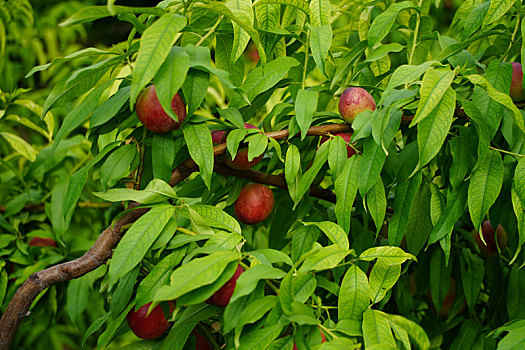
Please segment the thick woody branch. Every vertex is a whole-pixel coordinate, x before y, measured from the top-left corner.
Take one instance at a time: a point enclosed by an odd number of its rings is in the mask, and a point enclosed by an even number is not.
[[[16,292],[6,309],[0,320],[0,350],[8,349],[23,318],[28,315],[28,310],[38,294],[50,286],[80,277],[106,263],[114,249],[124,234],[123,227],[134,222],[147,212],[147,208],[138,208],[129,212],[107,228],[101,233],[91,248],[81,257],[71,261],[54,266],[32,274]],[[173,172],[169,184],[174,186],[185,179],[194,172],[198,170],[198,166],[191,158],[179,165]],[[352,131],[348,124],[334,124],[332,125],[318,126],[310,128],[307,135],[312,136],[319,136]],[[258,178],[265,183],[285,188],[285,182],[277,176],[273,175],[265,179],[260,176],[259,172],[248,172],[250,180],[254,181]],[[277,140],[287,139],[289,135],[288,129],[266,133],[266,135]],[[317,189],[311,189],[310,194],[316,197],[332,201],[331,196],[325,190]],[[214,155],[223,154],[226,150],[226,145],[222,144],[214,147]],[[134,208],[138,203],[131,203],[129,209]]]
[[[265,174],[264,172],[253,170],[236,170],[229,167],[221,162],[215,162],[214,171],[221,174],[238,177],[255,182],[269,185],[285,189],[287,188],[286,181],[284,175],[277,175]],[[310,196],[325,200],[334,203],[336,202],[335,194],[332,191],[311,186],[310,189]]]

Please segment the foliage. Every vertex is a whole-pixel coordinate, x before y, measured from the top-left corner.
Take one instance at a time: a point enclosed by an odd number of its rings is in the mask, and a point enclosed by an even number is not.
[[[0,177],[5,208],[0,217],[0,255],[7,261],[0,274],[0,298],[2,312],[16,289],[32,272],[77,256],[88,249],[94,234],[116,219],[120,203],[134,200],[151,209],[129,228],[107,264],[64,286],[53,286],[40,295],[18,333],[15,346],[28,348],[52,324],[56,326],[48,343],[116,349],[129,342],[131,347],[183,349],[195,344],[190,336],[195,326],[225,348],[289,349],[328,348],[518,348],[525,343],[522,327],[525,316],[523,275],[525,230],[525,132],[523,104],[511,101],[512,61],[525,61],[523,9],[519,1],[360,1],[294,0],[186,1],[164,0],[155,7],[126,7],[109,0],[104,6],[84,6],[62,23],[81,32],[84,24],[113,16],[132,25],[128,38],[108,48],[79,48],[69,44],[60,59],[42,61],[26,75],[32,80],[81,61],[88,62],[42,83],[53,87],[40,107],[16,91],[2,94]],[[243,226],[235,219],[233,204],[246,180],[213,172],[221,157],[214,158],[211,131],[229,130],[225,149],[232,157],[247,144],[249,160],[264,153],[264,158],[254,169],[285,178],[287,189],[273,188],[276,209],[264,223]],[[343,122],[336,108],[340,94],[349,86],[361,86],[373,95],[378,109],[359,114],[353,123],[352,144],[360,153],[348,159],[345,142],[339,136],[321,144],[318,136],[307,136],[309,128]],[[166,108],[177,91],[183,96],[189,112],[180,130],[154,135],[141,125],[134,110],[138,95],[150,82],[155,84],[161,104]],[[154,342],[139,342],[124,320],[130,308],[175,299],[174,324],[166,337]],[[487,220],[506,229],[509,243],[495,257],[483,258],[471,232]],[[232,276],[238,263],[245,267],[229,304],[223,309],[204,302]],[[172,188],[168,185],[172,170],[191,157],[201,171]],[[13,25],[30,31],[27,1],[0,2],[24,10],[25,17],[12,10]],[[29,236],[53,237],[59,244],[57,248],[28,247]],[[312,185],[335,192],[336,203],[312,197]],[[278,141],[262,133],[287,129],[290,137]],[[19,107],[37,115],[16,118]],[[44,212],[28,210],[27,204],[43,204]],[[85,206],[107,206],[111,210],[93,211]],[[329,341],[320,346],[319,328]],[[53,117],[56,110],[64,113],[63,121]],[[256,49],[261,61],[249,59]],[[244,129],[246,121],[259,129]],[[14,262],[15,273],[6,273]]]

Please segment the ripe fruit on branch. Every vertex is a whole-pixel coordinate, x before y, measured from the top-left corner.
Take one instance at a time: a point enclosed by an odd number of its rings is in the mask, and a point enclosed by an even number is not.
[[[512,76],[510,92],[509,94],[514,102],[520,102],[525,101],[525,92],[522,85],[523,75],[522,65],[517,62],[512,62],[513,73]]]
[[[238,148],[235,159],[232,159],[229,153],[227,152],[224,153],[224,162],[230,167],[237,170],[247,170],[257,165],[263,158],[264,154],[262,154],[254,158],[250,162],[248,159],[248,147],[242,144]],[[245,123],[244,125],[246,129],[258,129],[254,124]],[[222,138],[221,143],[226,142],[227,134],[225,133]]]
[[[355,149],[351,146],[347,144],[350,143],[352,135],[352,133],[339,133],[341,134],[337,134],[333,135],[336,137],[339,136],[343,138],[343,140],[347,143],[346,149],[347,147],[347,157],[349,158],[357,153]],[[322,144],[328,140],[329,140],[329,136],[323,136],[321,139],[320,144]],[[355,145],[355,143],[352,144]]]
[[[196,339],[196,345],[195,350],[213,350],[213,347],[203,335],[199,333],[195,333]]]
[[[362,112],[368,110],[373,111],[377,108],[374,100],[372,96],[365,89],[358,87],[352,87],[344,90],[340,97],[338,106],[340,115],[346,122],[351,124],[354,120],[357,115]]]
[[[51,238],[35,237],[34,237],[30,240],[29,245],[29,246],[40,247],[57,247],[57,244],[55,240]]]
[[[252,183],[244,186],[241,191],[235,203],[234,207],[237,218],[242,222],[249,225],[259,223],[267,219],[274,207],[274,198],[273,193],[269,187],[261,184]]]
[[[447,318],[454,303],[456,299],[457,295],[457,286],[455,278],[451,278],[450,283],[449,289],[443,301],[439,315],[442,318]],[[458,312],[461,313],[466,307],[466,303],[465,301]],[[428,292],[428,295],[431,300],[430,292]],[[433,311],[435,311],[432,306]]]
[[[225,138],[224,136],[226,133],[226,131],[222,130],[216,130],[211,132],[212,140],[213,144],[220,144],[224,142],[225,142]],[[224,137],[224,141],[223,140]]]
[[[145,339],[154,339],[161,336],[170,328],[171,324],[168,322],[161,305],[158,305],[147,315],[148,310],[151,303],[148,303],[137,310],[131,309],[126,318],[128,323],[128,324],[135,335],[140,338]],[[175,308],[175,302],[168,302],[169,306],[170,315]]]
[[[498,245],[501,251],[506,248],[508,239],[507,234],[504,228],[500,224],[496,229],[496,235],[493,226],[492,228],[489,220],[485,220],[482,225],[482,232],[485,243],[486,241],[486,246],[481,239],[479,232],[475,229],[471,232],[473,236],[475,241],[479,248],[482,256],[486,258],[494,256],[498,254]],[[497,235],[497,245],[496,242],[496,237]]]
[[[186,116],[186,106],[181,96],[177,93],[173,98],[171,102],[171,107],[178,118],[178,122],[172,119],[163,109],[157,96],[154,84],[150,85],[141,92],[137,100],[136,107],[137,116],[143,125],[149,130],[159,134],[178,129]]]
[[[218,290],[206,301],[206,303],[214,305],[221,307],[225,307],[229,302],[236,286],[236,282],[239,277],[244,271],[244,270],[239,264],[233,276]]]

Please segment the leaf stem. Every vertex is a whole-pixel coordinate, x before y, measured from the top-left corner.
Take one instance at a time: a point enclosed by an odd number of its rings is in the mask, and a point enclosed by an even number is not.
[[[302,88],[304,91],[305,87],[305,84],[307,68],[309,55],[309,43],[310,33],[310,29],[308,28],[307,32],[307,36],[305,46],[305,60],[303,69],[302,84]]]
[[[223,18],[223,16],[222,14],[214,25],[208,32],[208,33],[199,40],[195,46],[199,46],[213,33],[220,23]]]
[[[190,235],[193,236],[199,235],[198,234],[192,231],[182,227],[177,227],[177,229],[176,230],[184,234]]]
[[[525,157],[525,155],[520,154],[504,150],[494,147],[490,146],[489,149],[497,151],[501,153],[509,154],[510,155],[521,158],[521,157]]]
[[[318,327],[321,329],[326,333],[332,337],[333,339],[337,339],[338,337],[327,328],[323,325],[320,323],[319,322]]]
[[[422,5],[422,1],[418,1],[419,10],[416,10],[417,15],[417,19],[416,26],[414,30],[414,36],[411,51],[410,56],[408,60],[408,65],[411,65],[417,44],[417,37],[419,33],[421,18],[419,11]]]

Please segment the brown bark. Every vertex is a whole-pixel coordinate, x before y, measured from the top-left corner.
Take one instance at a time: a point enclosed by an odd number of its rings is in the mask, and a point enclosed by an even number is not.
[[[133,209],[107,228],[101,233],[91,248],[81,257],[71,261],[53,266],[41,271],[32,274],[19,288],[13,296],[0,320],[0,350],[8,349],[19,326],[23,319],[27,314],[31,305],[40,292],[53,285],[80,277],[106,263],[112,252],[124,234],[123,227],[134,222],[149,210],[145,208],[134,209],[138,203],[131,203],[129,209]],[[218,164],[216,170],[225,174],[242,177],[254,181],[258,181],[286,189],[286,184],[283,178],[277,175],[265,176],[263,172],[253,171],[227,171],[224,165]],[[199,168],[191,158],[179,165],[173,172],[169,184],[174,186],[185,179]],[[317,126],[310,128],[308,132],[308,136],[320,136],[351,131],[351,127],[346,124],[332,124],[334,125]],[[335,200],[330,191],[326,190],[311,188],[310,195],[334,202]],[[277,140],[287,139],[289,135],[288,129],[266,133],[266,135]],[[223,154],[226,150],[226,144],[214,146],[214,155]]]

